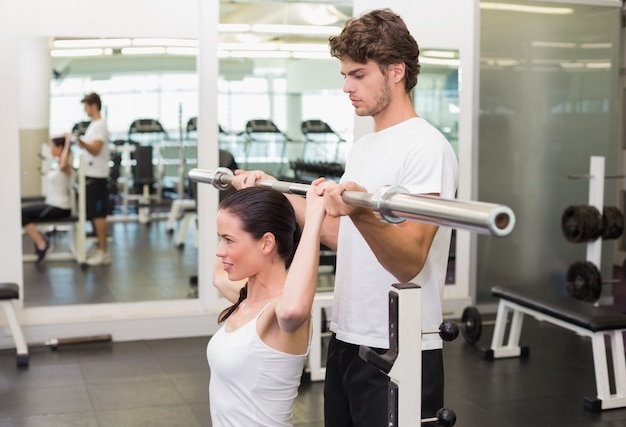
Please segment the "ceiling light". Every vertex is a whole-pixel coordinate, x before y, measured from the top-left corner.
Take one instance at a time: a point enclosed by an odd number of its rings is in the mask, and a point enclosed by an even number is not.
[[[88,48],[111,47],[122,47],[131,45],[131,40],[127,38],[95,38],[93,39],[58,39],[53,41],[53,47],[58,48]]]
[[[496,61],[496,65],[501,66],[507,67],[508,66],[516,66],[520,64],[520,61],[516,59],[497,59]]]
[[[120,52],[124,55],[157,55],[165,53],[165,47],[129,47],[127,48],[122,48]]]
[[[188,39],[166,38],[136,38],[132,40],[132,46],[166,46],[189,47],[197,47],[199,42],[195,39]]]
[[[49,52],[52,57],[74,57],[95,56],[99,56],[103,54],[103,49],[99,48],[94,48],[90,49],[54,49]]]
[[[580,46],[581,48],[592,49],[609,49],[613,47],[612,43],[581,43]]]
[[[424,57],[419,59],[421,64],[438,65],[444,65],[448,66],[459,67],[460,65],[460,61],[459,59],[455,59],[435,58]]]
[[[558,48],[576,48],[578,44],[571,42],[558,42],[538,41],[532,41],[531,46],[535,47]]]
[[[532,58],[531,63],[535,65],[560,65],[562,60],[560,59],[533,59]]]
[[[583,63],[563,62],[559,65],[564,69],[580,69],[584,68],[584,64]]]
[[[611,67],[611,62],[589,62],[585,64],[586,69],[587,68],[596,69],[610,69]]]
[[[546,14],[561,15],[574,13],[574,9],[563,7],[534,6],[527,5],[504,3],[484,2],[480,2],[480,9],[513,12],[535,13],[540,14]]]
[[[424,56],[428,57],[439,58],[447,58],[452,59],[457,57],[457,52],[452,51],[434,50],[425,50],[420,53],[420,56],[424,57]]]

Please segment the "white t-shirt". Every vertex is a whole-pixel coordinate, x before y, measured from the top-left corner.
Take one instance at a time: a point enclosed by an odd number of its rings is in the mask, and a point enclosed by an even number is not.
[[[57,169],[53,169],[48,172],[47,177],[48,182],[45,203],[52,206],[62,209],[71,209],[70,188],[72,181],[72,176],[63,172],[58,168]]]
[[[439,193],[441,198],[454,198],[456,194],[458,171],[458,162],[452,146],[439,131],[422,118],[412,118],[395,126],[363,136],[352,147],[341,182],[353,181],[367,188],[368,192],[373,193],[386,185],[401,185],[413,194]],[[383,268],[349,217],[342,217],[339,227],[335,286],[330,329],[336,333],[338,339],[353,344],[381,348],[389,348],[388,311],[388,295],[391,285],[399,281]],[[441,309],[450,245],[451,227],[439,227],[422,271],[411,282],[422,287],[422,330],[437,330],[443,319]],[[422,348],[426,350],[442,348],[442,341],[438,334],[429,334],[422,337]]]
[[[210,369],[210,383],[209,388],[211,419],[213,427],[232,427],[251,426],[284,427],[292,426],[291,419],[303,369],[308,353],[297,355],[285,353],[272,348],[262,341],[257,332],[257,320],[265,308],[254,319],[232,332],[226,332],[227,322],[211,337],[207,346],[207,358]]]
[[[92,120],[88,126],[84,134],[80,139],[86,143],[89,144],[96,140],[101,140],[103,144],[101,149],[97,156],[90,154],[87,150],[83,150],[84,154],[82,160],[84,163],[85,176],[96,178],[109,178],[109,163],[110,159],[109,142],[109,135],[106,123],[102,118],[96,120]]]

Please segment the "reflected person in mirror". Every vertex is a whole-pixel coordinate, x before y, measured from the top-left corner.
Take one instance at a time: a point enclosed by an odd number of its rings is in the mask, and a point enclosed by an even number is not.
[[[36,257],[36,264],[41,264],[51,247],[51,242],[47,237],[41,234],[34,221],[42,221],[69,217],[71,213],[70,189],[72,182],[71,149],[70,137],[67,135],[63,137],[57,137],[50,140],[50,152],[55,161],[55,166],[46,174],[46,196],[43,204],[39,203],[23,204],[21,213],[23,230],[34,242]]]
[[[108,214],[109,176],[109,162],[110,158],[109,143],[109,134],[106,122],[101,114],[102,105],[100,96],[96,93],[90,93],[82,99],[84,110],[91,120],[83,136],[75,135],[76,143],[84,152],[80,162],[84,162],[84,168],[86,180],[86,218],[91,221],[97,240],[98,250],[87,258],[86,263],[92,266],[111,264],[111,257],[109,253],[107,244],[108,232],[106,218]]]

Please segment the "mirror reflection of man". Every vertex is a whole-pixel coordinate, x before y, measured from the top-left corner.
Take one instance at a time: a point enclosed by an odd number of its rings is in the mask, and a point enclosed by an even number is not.
[[[107,265],[111,263],[111,259],[107,245],[107,239],[108,233],[106,219],[108,212],[108,190],[109,168],[109,135],[106,123],[101,115],[101,99],[97,93],[90,93],[82,99],[85,113],[92,119],[83,136],[77,136],[76,143],[83,151],[82,162],[84,162],[84,168],[86,179],[86,218],[91,221],[97,238],[98,251],[88,257],[86,261],[88,265]]]

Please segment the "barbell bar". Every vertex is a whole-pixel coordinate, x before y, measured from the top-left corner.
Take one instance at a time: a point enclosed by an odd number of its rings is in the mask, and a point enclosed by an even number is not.
[[[378,212],[385,221],[392,223],[398,223],[408,219],[432,224],[464,229],[483,234],[488,234],[499,237],[507,236],[511,233],[515,225],[515,214],[509,207],[497,204],[475,201],[462,201],[454,199],[445,199],[435,196],[409,194],[405,188],[400,186],[386,186],[373,193],[369,193],[354,191],[344,191],[342,195],[343,201],[349,205],[373,209]],[[196,168],[189,171],[188,176],[192,181],[211,184],[219,190],[225,190],[231,187],[234,176],[233,172],[227,168],[221,167],[215,170],[207,170]],[[311,185],[284,181],[260,180],[256,184],[260,186],[271,188],[284,193],[305,195]]]

